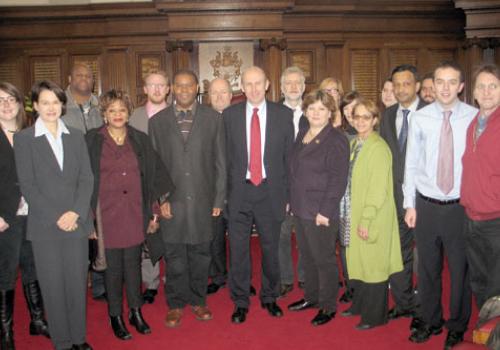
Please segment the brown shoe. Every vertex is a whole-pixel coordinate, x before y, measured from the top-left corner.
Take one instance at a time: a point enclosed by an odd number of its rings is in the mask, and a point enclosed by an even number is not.
[[[170,309],[167,314],[167,316],[165,322],[166,326],[172,328],[176,327],[180,325],[181,318],[183,314],[183,310],[178,308],[176,309]]]
[[[192,308],[193,312],[198,320],[205,321],[211,320],[213,316],[212,315],[211,311],[209,310],[207,306],[195,306]]]

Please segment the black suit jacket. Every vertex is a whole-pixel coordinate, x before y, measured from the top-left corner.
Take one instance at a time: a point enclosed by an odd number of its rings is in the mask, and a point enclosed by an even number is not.
[[[404,179],[404,174],[406,151],[406,144],[401,152],[399,148],[398,137],[395,123],[399,104],[395,104],[384,111],[380,127],[380,134],[389,146],[393,157],[393,171],[394,193],[397,211],[399,216],[404,215],[403,200],[403,192],[402,187]],[[417,106],[417,110],[428,105],[422,100],[420,98]]]
[[[288,198],[288,180],[287,175],[288,159],[294,139],[293,112],[282,104],[266,101],[267,117],[265,136],[265,146],[263,158],[267,182],[269,188],[274,216],[276,220],[283,220],[285,215],[285,209]],[[228,207],[227,214],[230,219],[232,213],[237,213],[244,199],[246,175],[248,166],[248,157],[246,135],[246,101],[232,106],[224,110],[223,117],[226,134],[226,164],[228,171]]]
[[[347,139],[342,132],[334,128],[330,123],[307,145],[303,145],[302,141],[309,128],[302,129],[297,136],[290,161],[290,208],[294,215],[307,220],[314,220],[318,213],[332,220],[337,220],[339,215],[339,203],[345,192],[349,167],[349,145]]]
[[[0,130],[0,207],[0,215],[7,223],[13,219],[16,215],[21,197],[21,194],[18,182],[13,148],[12,147],[3,131]]]

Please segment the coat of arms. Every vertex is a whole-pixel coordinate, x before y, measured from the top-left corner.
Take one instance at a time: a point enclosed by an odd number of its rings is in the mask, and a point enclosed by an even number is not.
[[[241,73],[241,68],[243,64],[243,59],[239,57],[239,51],[235,50],[233,51],[231,46],[224,46],[222,52],[217,50],[215,57],[211,60],[209,62],[213,70],[213,77],[222,78],[228,80],[233,88],[238,87],[238,83]]]

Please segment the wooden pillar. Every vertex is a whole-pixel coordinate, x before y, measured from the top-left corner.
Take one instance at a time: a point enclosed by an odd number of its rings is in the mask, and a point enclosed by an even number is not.
[[[283,52],[287,47],[286,39],[282,38],[280,39],[273,38],[269,39],[260,39],[259,46],[260,50],[264,52],[264,69],[270,82],[270,86],[266,96],[272,101],[278,101],[281,95],[280,91],[280,78],[282,71]]]
[[[166,46],[166,51],[172,54],[172,76],[176,72],[182,69],[193,69],[191,58],[191,53],[193,50],[193,41],[180,41],[174,40],[172,41],[167,41]]]
[[[485,39],[471,38],[472,39],[467,39],[464,45],[465,53],[465,59],[466,63],[464,68],[465,74],[465,101],[471,104],[474,102],[472,92],[473,92],[472,81],[472,77],[475,70],[483,61],[483,51],[489,46],[489,42]]]
[[[494,61],[496,65],[500,67],[500,38],[494,38],[490,40],[490,46],[494,51]]]

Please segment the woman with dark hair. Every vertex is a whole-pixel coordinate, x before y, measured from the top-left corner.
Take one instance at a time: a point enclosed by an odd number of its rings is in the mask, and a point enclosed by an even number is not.
[[[133,106],[127,93],[121,91],[111,90],[100,96],[100,107],[105,125],[98,129],[91,130],[86,136],[92,167],[95,178],[92,205],[98,224],[98,234],[102,235],[105,250],[106,268],[104,275],[110,321],[115,336],[122,340],[130,339],[131,335],[125,325],[122,315],[123,285],[124,281],[129,309],[129,322],[141,334],[151,334],[151,329],[142,316],[141,309],[143,302],[141,294],[141,257],[142,245],[145,239],[145,233],[152,234],[159,229],[158,214],[153,214],[153,204],[161,198],[165,200],[174,189],[169,175],[155,151],[147,135],[129,126],[128,122]]]
[[[345,192],[349,160],[349,148],[347,140],[341,131],[332,126],[331,119],[336,110],[335,101],[329,94],[321,90],[315,90],[306,96],[303,103],[303,110],[309,122],[309,127],[300,130],[291,153],[289,177],[290,181],[290,210],[297,219],[296,230],[299,249],[302,258],[305,274],[304,298],[287,306],[290,311],[299,311],[319,306],[319,311],[310,323],[316,326],[327,323],[335,316],[338,287],[338,271],[335,252],[336,234],[338,230],[339,202]]]
[[[361,322],[355,327],[361,331],[387,323],[388,278],[392,274],[402,270],[402,261],[396,211],[393,194],[392,171],[392,159],[389,147],[374,129],[380,119],[379,110],[372,101],[360,99],[354,107],[352,121],[358,135],[351,142],[351,155],[347,191],[341,202],[341,239],[346,248],[347,265],[350,283],[354,288],[353,302],[350,308],[342,313],[342,316],[361,315]]]
[[[0,194],[0,323],[1,349],[14,349],[13,322],[14,293],[18,264],[21,270],[23,289],[31,317],[30,334],[49,336],[47,324],[44,318],[43,304],[35,267],[31,243],[26,238],[26,218],[28,211],[28,205],[21,195],[16,172],[13,144],[14,134],[23,129],[27,123],[21,94],[15,86],[7,82],[0,82],[0,124],[2,131],[0,135]]]
[[[354,90],[344,95],[341,100],[340,105],[340,109],[342,117],[342,129],[344,133],[350,142],[356,135],[356,131],[353,126],[352,113],[353,107],[361,97],[361,96],[358,92]]]
[[[14,135],[14,152],[21,191],[29,206],[27,225],[27,238],[32,244],[36,268],[48,317],[48,322],[52,343],[56,349],[88,350],[92,348],[86,343],[86,300],[88,257],[88,238],[93,226],[90,215],[90,199],[92,191],[93,179],[88,154],[83,135],[80,131],[67,127],[60,118],[64,113],[66,98],[64,91],[52,81],[41,81],[34,84],[31,93],[34,109],[38,116],[34,125],[19,132]]]

